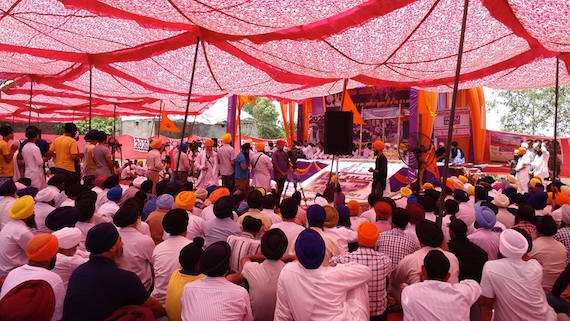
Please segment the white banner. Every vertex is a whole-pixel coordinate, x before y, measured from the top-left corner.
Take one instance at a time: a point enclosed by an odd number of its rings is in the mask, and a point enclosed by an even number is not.
[[[453,136],[458,137],[466,137],[470,136],[470,112],[468,108],[461,107],[457,107],[455,115],[455,120],[453,132]],[[450,110],[443,110],[438,112],[435,118],[434,127],[434,137],[446,137],[447,135],[450,118]]]
[[[135,151],[142,152],[148,152],[149,150],[149,138],[133,137],[134,141],[134,145],[133,148]]]

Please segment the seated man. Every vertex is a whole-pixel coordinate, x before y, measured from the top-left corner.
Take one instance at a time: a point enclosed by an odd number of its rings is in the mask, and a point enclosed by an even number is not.
[[[422,273],[424,281],[410,285],[402,290],[402,306],[404,313],[404,320],[469,320],[471,306],[478,300],[481,292],[481,288],[477,282],[473,280],[464,280],[457,284],[448,283],[450,263],[442,251],[436,250],[430,250],[423,260]]]

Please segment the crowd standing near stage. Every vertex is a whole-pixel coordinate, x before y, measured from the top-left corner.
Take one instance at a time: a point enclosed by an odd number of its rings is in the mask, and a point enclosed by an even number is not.
[[[289,197],[283,193],[301,149],[293,146],[287,152],[284,140],[273,145],[245,142],[236,153],[229,133],[220,138],[221,147],[206,139],[203,150],[191,143],[168,150],[160,137],[153,138],[145,161],[128,161],[120,168],[114,162],[106,133],[94,129],[85,135],[86,145],[80,152],[77,142],[77,127],[70,123],[64,125],[65,133],[48,145],[34,125],[26,128],[26,141],[14,142],[12,127],[0,126],[0,320],[255,320],[264,321],[387,320],[388,313],[403,313],[403,320],[568,320],[570,271],[570,187],[550,178],[548,148],[540,143],[523,143],[515,153],[512,175],[476,178],[461,175],[450,177],[442,187],[437,182],[415,183],[388,194],[386,144],[378,140],[364,150],[374,158],[372,190],[367,204],[346,200],[341,187],[334,179],[314,199],[304,203],[298,190]],[[307,156],[318,157],[323,150],[310,145],[302,151]],[[464,159],[463,151],[452,145],[451,158]],[[437,215],[442,205],[445,215],[439,220]]]

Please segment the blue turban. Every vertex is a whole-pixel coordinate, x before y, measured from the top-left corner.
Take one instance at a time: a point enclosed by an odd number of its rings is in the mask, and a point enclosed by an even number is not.
[[[527,201],[535,210],[542,210],[546,207],[547,203],[548,196],[546,192],[542,191],[537,191],[530,194]]]
[[[307,210],[307,220],[309,224],[309,226],[314,227],[318,227],[322,228],[326,217],[326,213],[324,208],[319,205],[315,204],[310,206],[309,206]]]
[[[414,194],[410,195],[407,199],[407,203],[405,204],[416,203],[418,202],[417,194]]]
[[[111,223],[100,223],[91,228],[88,232],[86,238],[85,244],[87,251],[94,255],[100,254],[109,251],[115,244],[119,238],[119,234],[115,226]]]
[[[215,185],[211,185],[207,187],[206,190],[208,192],[208,196],[218,187]]]
[[[20,190],[16,193],[18,197],[22,197],[26,195],[28,195],[35,198],[39,190],[37,189],[39,188],[32,187],[27,187],[25,188]]]
[[[188,149],[188,147],[187,143],[183,143],[180,147],[179,145],[179,149],[184,153],[186,153]]]
[[[495,214],[491,208],[484,206],[476,206],[475,209],[475,217],[477,222],[480,227],[488,229],[492,229],[495,226],[496,222],[496,218]]]
[[[107,199],[111,201],[117,201],[121,199],[122,195],[122,189],[120,186],[116,186],[108,190],[107,195]]]
[[[326,248],[325,243],[323,239],[317,231],[310,229],[304,229],[298,236],[295,243],[295,251],[298,261],[307,269],[317,269],[322,263],[325,257]]]
[[[339,226],[343,226],[349,228],[351,227],[350,216],[350,212],[349,208],[345,205],[341,205],[336,208],[339,215],[338,227]]]
[[[0,179],[0,196],[12,196],[16,193],[17,189],[13,180],[9,178],[3,178],[5,179]]]
[[[168,209],[168,210],[172,209],[172,205],[174,204],[174,199],[172,195],[168,194],[163,194],[158,197],[156,201],[156,207],[159,209]]]

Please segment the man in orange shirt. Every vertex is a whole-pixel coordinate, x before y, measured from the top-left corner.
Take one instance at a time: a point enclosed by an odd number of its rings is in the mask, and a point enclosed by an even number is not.
[[[74,138],[78,132],[76,125],[72,123],[66,123],[64,126],[64,135],[57,137],[51,145],[48,153],[48,157],[53,157],[55,168],[54,174],[59,174],[65,177],[65,182],[67,186],[80,182],[80,175],[76,170],[75,161],[83,157],[83,154],[78,151],[77,141]]]
[[[9,141],[13,140],[14,136],[12,127],[6,125],[0,127],[0,135],[2,135],[2,140],[0,140],[0,154],[1,152],[0,161],[0,178],[12,178],[14,174],[14,167],[13,158],[14,154],[18,149],[18,145],[10,145]]]

